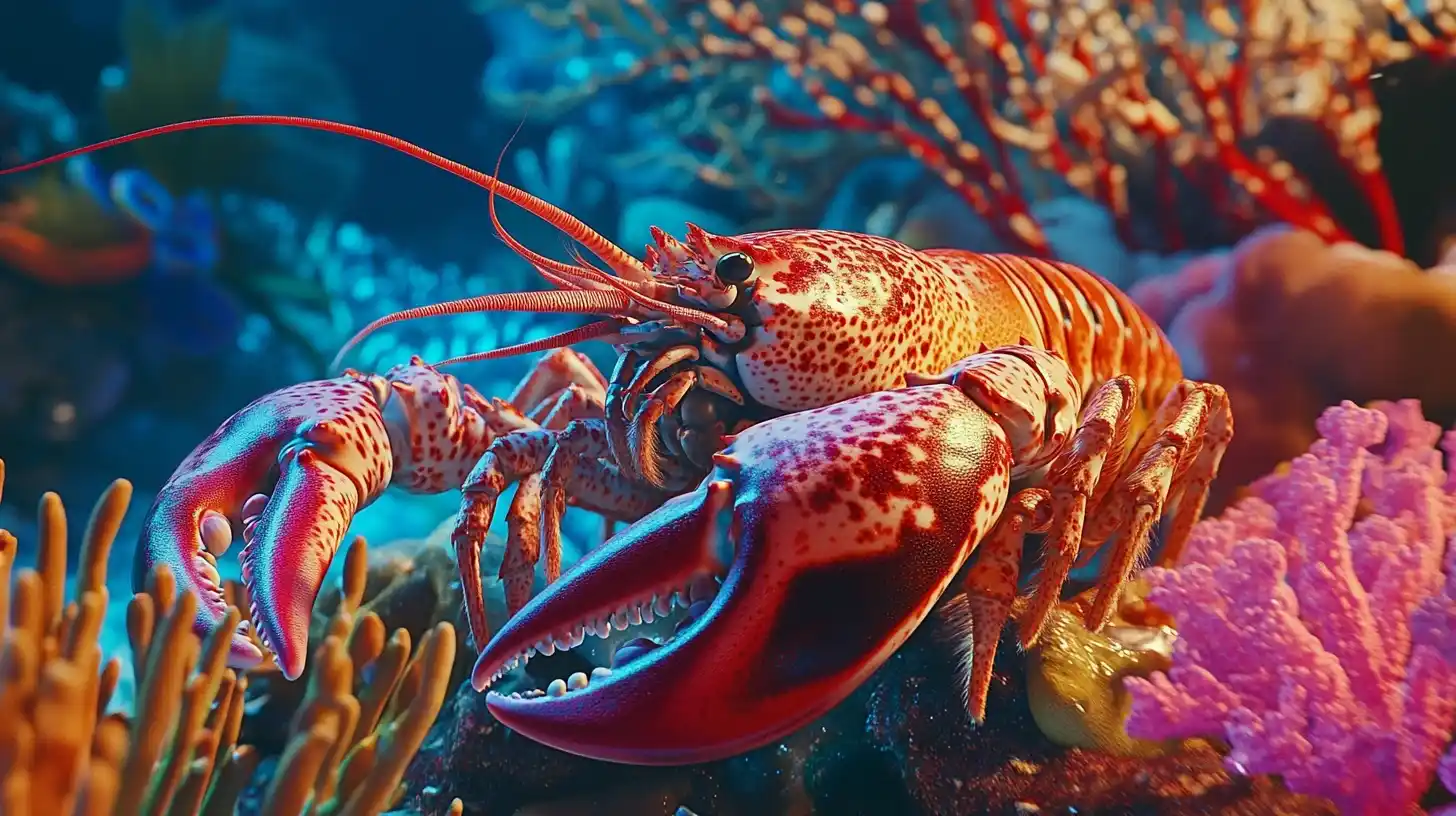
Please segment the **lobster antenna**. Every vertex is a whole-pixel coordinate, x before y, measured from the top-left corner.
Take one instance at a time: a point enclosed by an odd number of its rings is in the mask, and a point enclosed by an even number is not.
[[[615,319],[608,319],[588,324],[544,338],[485,351],[471,353],[447,359],[434,364],[436,368],[473,362],[492,360],[566,347],[589,340],[603,339],[619,331],[624,325],[622,321]]]
[[[89,153],[157,136],[214,127],[237,126],[281,126],[329,132],[374,143],[415,158],[495,193],[545,221],[585,247],[624,280],[650,282],[652,275],[640,261],[574,216],[542,199],[491,176],[395,136],[380,131],[324,119],[280,115],[250,114],[212,117],[167,124],[111,138],[93,144],[75,148],[47,157],[0,170],[0,176],[19,173]]]
[[[329,370],[337,370],[344,357],[363,339],[378,329],[394,323],[421,318],[470,313],[491,312],[567,313],[601,315],[606,314],[627,314],[634,305],[630,298],[617,291],[595,290],[551,290],[519,293],[508,293],[485,295],[405,309],[378,318],[360,330],[341,347],[330,364]]]
[[[577,252],[576,259],[581,263],[574,265],[561,262],[535,252],[511,235],[500,220],[496,206],[496,191],[492,186],[488,198],[488,212],[497,235],[510,249],[533,265],[545,277],[559,286],[562,278],[573,288],[583,288],[582,283],[594,282],[616,289],[643,307],[677,319],[687,324],[723,331],[727,329],[727,322],[705,311],[671,303],[644,293],[641,289],[656,284],[651,278],[645,282],[626,280],[609,275],[590,265]],[[498,179],[505,152],[521,129],[519,125],[496,160],[494,175]]]

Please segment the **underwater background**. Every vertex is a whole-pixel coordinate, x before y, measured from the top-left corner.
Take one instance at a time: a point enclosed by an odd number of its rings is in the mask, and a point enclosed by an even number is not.
[[[0,179],[0,531],[8,625],[0,677],[0,813],[382,812],[511,814],[1398,814],[1456,809],[1456,475],[1456,278],[1456,9],[1439,0],[1070,3],[1062,0],[700,3],[671,0],[44,0],[6,0],[0,11],[0,168],[168,122],[239,113],[319,117],[381,130],[488,173],[559,206],[631,253],[691,223],[716,236],[814,227],[896,238],[913,247],[1013,253],[1079,264],[1124,292],[1164,330],[1187,378],[1224,388],[1236,427],[1198,524],[1175,562],[1138,563],[1110,629],[1090,632],[1071,604],[1053,611],[1038,644],[1021,650],[1011,626],[997,651],[983,725],[966,716],[966,601],[950,596],[872,676],[814,724],[725,760],[654,767],[603,762],[547,747],[500,724],[469,681],[474,655],[452,541],[461,494],[387,491],[348,525],[369,542],[335,558],[312,621],[308,671],[290,682],[271,665],[225,670],[225,648],[186,634],[193,613],[171,585],[135,597],[131,568],[149,504],[196,445],[251,401],[299,382],[329,378],[333,355],[368,322],[401,308],[549,286],[496,232],[487,191],[388,150],[333,134],[258,126],[163,135]],[[590,323],[590,315],[504,312],[418,319],[377,330],[349,353],[347,365],[369,373],[540,340]],[[610,665],[630,637],[612,636],[535,660],[512,681],[522,690]],[[509,397],[540,355],[517,355],[449,367],[485,397]],[[480,557],[488,616],[499,627],[508,610],[503,509]],[[502,204],[504,227],[533,250],[565,259],[567,240],[552,226]],[[563,521],[565,568],[602,542],[602,518],[572,506]],[[609,376],[618,357],[606,343],[577,347]],[[223,580],[241,578],[236,550],[215,562]]]

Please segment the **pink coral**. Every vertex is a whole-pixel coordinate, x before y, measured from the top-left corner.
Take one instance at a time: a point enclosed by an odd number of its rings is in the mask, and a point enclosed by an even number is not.
[[[1198,526],[1178,568],[1149,570],[1153,602],[1173,615],[1181,629],[1170,672],[1126,680],[1135,701],[1126,727],[1132,736],[1151,739],[1216,736],[1230,744],[1229,768],[1243,774],[1280,774],[1292,791],[1328,798],[1347,814],[1398,814],[1414,808],[1438,773],[1448,786],[1456,782],[1456,754],[1446,754],[1456,713],[1456,549],[1447,535],[1456,529],[1456,472],[1443,469],[1439,427],[1424,420],[1418,401],[1408,400],[1362,409],[1349,401],[1326,410],[1316,425],[1321,438],[1284,473],[1266,477],[1252,487],[1252,496]],[[1455,432],[1446,434],[1442,449],[1456,455]]]

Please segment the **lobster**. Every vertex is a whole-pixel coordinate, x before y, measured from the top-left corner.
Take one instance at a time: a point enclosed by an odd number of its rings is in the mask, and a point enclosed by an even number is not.
[[[64,153],[45,162],[162,133],[221,125],[287,125],[350,135],[414,156],[487,189],[496,234],[554,286],[554,290],[488,295],[409,309],[374,320],[341,349],[337,363],[362,336],[400,320],[460,313],[514,310],[592,314],[601,319],[556,336],[446,362],[548,351],[509,399],[488,399],[419,357],[380,376],[355,371],[264,395],[227,421],[182,463],[148,512],[137,553],[136,580],[165,563],[201,598],[197,627],[209,631],[225,612],[214,564],[240,527],[253,626],[289,678],[303,671],[310,606],[353,515],[392,485],[420,493],[462,489],[462,502],[453,537],[478,657],[471,681],[482,692],[521,662],[685,610],[671,639],[624,642],[608,666],[523,693],[489,695],[486,702],[499,721],[537,741],[585,756],[640,765],[708,761],[767,744],[812,720],[846,697],[904,642],[954,584],[966,592],[970,617],[963,669],[968,714],[983,719],[999,633],[1014,616],[1022,646],[1033,645],[1076,568],[1102,573],[1083,609],[1088,626],[1104,626],[1159,521],[1171,510],[1162,557],[1175,558],[1199,514],[1234,426],[1222,388],[1186,380],[1166,336],[1124,294],[1087,270],[1062,262],[951,250],[918,251],[887,238],[825,230],[783,230],[727,237],[689,225],[681,242],[658,229],[640,261],[572,216],[526,192],[387,134],[341,123],[281,116],[238,116],[166,125]],[[514,483],[502,576],[512,617],[490,637],[477,558],[500,497]],[[533,252],[507,233],[495,215],[498,196],[548,221],[601,262],[564,263]],[[629,525],[561,574],[560,520],[571,504]],[[615,344],[619,362],[609,378],[569,346],[589,339]],[[240,666],[264,659],[249,637],[238,636],[230,658]],[[1025,539],[1044,534],[1039,569],[1023,570]],[[545,551],[546,587],[531,598],[535,566]]]

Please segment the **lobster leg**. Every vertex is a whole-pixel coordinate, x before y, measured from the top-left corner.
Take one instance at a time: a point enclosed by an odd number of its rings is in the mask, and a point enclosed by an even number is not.
[[[507,583],[507,611],[513,615],[529,598],[535,566],[544,548],[548,583],[559,577],[562,559],[560,525],[568,495],[574,504],[616,519],[634,520],[659,505],[664,497],[653,489],[632,481],[599,458],[606,453],[605,427],[601,419],[573,420],[561,431],[543,428],[498,437],[466,481],[462,503],[453,538],[472,634],[479,646],[489,638],[478,559],[501,495],[515,482],[519,485],[508,519],[507,550],[500,577]]]
[[[975,721],[983,720],[999,641],[1016,599],[1025,537],[1029,534],[1045,532],[1051,524],[1051,496],[1045,488],[1025,488],[1012,496],[997,523],[979,547],[975,559],[963,580],[970,621],[971,647],[963,666],[967,710]]]
[[[594,400],[599,406],[605,402],[607,381],[598,368],[584,355],[569,349],[558,349],[544,355],[518,385],[507,400],[539,425],[547,425],[547,417],[556,410],[564,391],[575,391],[588,400]]]
[[[609,454],[602,417],[607,381],[587,358],[567,349],[545,356],[511,397],[527,406],[527,421],[538,421],[541,426],[497,438],[465,480],[461,508],[452,538],[472,632],[477,644],[484,644],[489,632],[478,560],[501,495],[514,483],[518,486],[507,516],[507,541],[500,576],[505,586],[508,613],[515,614],[529,599],[534,583],[534,570],[544,551],[548,583],[560,575],[562,552],[560,525],[569,494],[571,502],[611,517],[629,520],[642,516],[662,501],[660,494],[638,486],[601,460]]]
[[[1226,391],[1216,386],[1198,385],[1188,382],[1188,387],[1201,389],[1209,400],[1209,417],[1203,432],[1203,445],[1184,478],[1173,520],[1166,533],[1159,558],[1164,563],[1177,563],[1195,525],[1202,515],[1212,482],[1217,475],[1222,459],[1233,437],[1233,417]],[[1181,384],[1178,391],[1185,390]]]
[[[1117,465],[1114,452],[1125,448],[1137,396],[1136,389],[1130,378],[1121,375],[1106,382],[1095,392],[1084,410],[1076,434],[1049,467],[1043,482],[1051,497],[1051,517],[1046,548],[1048,553],[1027,608],[1019,619],[1020,641],[1025,648],[1034,645],[1051,610],[1060,602],[1062,589],[1079,554],[1089,507],[1101,484],[1115,480]]]
[[[1171,500],[1178,505],[1164,558],[1177,556],[1206,500],[1209,486],[1232,435],[1232,416],[1225,390],[1216,385],[1185,380],[1169,394],[1129,462],[1133,463],[1099,512],[1110,522],[1117,520],[1119,532],[1093,602],[1086,615],[1086,624],[1096,630],[1111,618],[1121,590],[1136,563],[1146,551],[1152,530]]]
[[[541,468],[541,547],[546,555],[546,581],[553,582],[560,576],[562,547],[561,528],[568,496],[572,496],[577,503],[594,509],[605,517],[623,521],[634,521],[659,505],[666,497],[653,487],[634,482],[606,460],[610,454],[605,423],[600,420],[579,420],[571,423],[556,437],[553,448]]]
[[[535,569],[541,553],[541,494],[542,480],[539,472],[525,475],[519,482],[516,493],[507,512],[507,536],[506,547],[498,576],[503,585],[508,614],[514,614],[529,601],[534,587]],[[467,612],[473,631],[478,621],[484,632],[485,620],[484,608],[467,602]],[[478,549],[473,551],[478,558]],[[479,575],[478,566],[474,574]]]
[[[499,576],[504,585],[508,609],[517,609],[529,599],[534,581],[534,568],[540,557],[540,508],[541,480],[534,475],[550,446],[552,435],[578,417],[600,416],[606,393],[606,379],[588,357],[570,349],[558,349],[543,356],[515,388],[507,404],[520,409],[526,428],[518,433],[498,437],[468,475],[462,487],[464,498],[452,539],[472,630],[480,637],[487,631],[479,559],[498,499],[510,482],[520,480],[507,514],[507,541]]]

